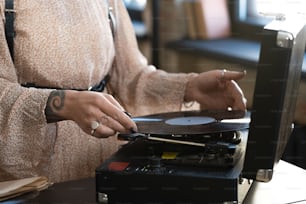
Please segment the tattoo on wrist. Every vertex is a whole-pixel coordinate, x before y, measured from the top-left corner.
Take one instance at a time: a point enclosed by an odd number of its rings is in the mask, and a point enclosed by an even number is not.
[[[64,106],[65,95],[65,91],[61,90],[57,90],[51,92],[49,97],[47,103],[45,110],[45,114],[47,119],[47,122],[50,123],[60,121],[64,119],[62,117],[58,115],[58,112],[62,110]]]

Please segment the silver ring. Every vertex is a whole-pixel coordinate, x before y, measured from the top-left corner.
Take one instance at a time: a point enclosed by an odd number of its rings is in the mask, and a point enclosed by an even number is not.
[[[108,121],[109,120],[109,116],[105,115],[104,115],[102,117],[101,115],[101,120],[104,119],[102,120]]]
[[[98,121],[92,121],[91,123],[91,127],[92,131],[91,129],[91,135],[94,135],[95,132],[98,127],[99,127],[101,123]]]
[[[221,72],[221,78],[223,81],[225,77],[225,73],[228,71],[225,69],[224,68]]]

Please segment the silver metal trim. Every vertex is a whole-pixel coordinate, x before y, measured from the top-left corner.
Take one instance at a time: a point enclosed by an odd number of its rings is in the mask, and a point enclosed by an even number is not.
[[[282,21],[286,20],[286,15],[283,13],[266,12],[261,12],[258,14],[260,14],[266,17],[273,17],[276,19],[274,20]]]
[[[14,9],[4,9],[5,12],[12,13],[16,13],[16,10]]]
[[[98,198],[97,199],[100,204],[108,204],[108,195],[106,193],[102,193],[98,192]]]
[[[277,35],[277,43],[276,41],[277,46],[278,46],[282,48],[292,48],[295,42],[294,40],[295,38],[292,33],[287,32],[283,31],[279,31]]]
[[[269,182],[272,178],[273,174],[273,170],[271,169],[259,169],[257,172],[256,176],[256,180],[258,181],[265,182]]]

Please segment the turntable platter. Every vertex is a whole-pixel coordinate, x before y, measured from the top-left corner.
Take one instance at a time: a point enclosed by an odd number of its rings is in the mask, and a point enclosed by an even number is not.
[[[180,112],[173,112],[156,114],[139,117],[134,117],[133,119],[136,123],[138,127],[138,132],[146,134],[161,135],[201,135],[210,133],[223,132],[235,131],[249,128],[249,124],[248,120],[241,120],[241,122],[236,120],[240,118],[245,119],[245,111],[182,111]],[[222,122],[225,118],[227,122]],[[235,119],[232,123],[231,119]]]

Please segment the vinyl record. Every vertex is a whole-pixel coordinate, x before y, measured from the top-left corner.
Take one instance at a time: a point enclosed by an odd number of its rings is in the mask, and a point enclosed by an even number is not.
[[[246,117],[244,111],[182,111],[180,112],[173,112],[157,114],[150,115],[139,117],[134,117],[133,119],[136,123],[138,127],[138,132],[145,134],[160,135],[195,135],[212,133],[221,132],[226,132],[240,130],[249,128],[249,122],[248,117]]]

